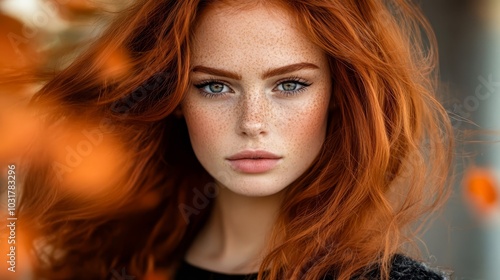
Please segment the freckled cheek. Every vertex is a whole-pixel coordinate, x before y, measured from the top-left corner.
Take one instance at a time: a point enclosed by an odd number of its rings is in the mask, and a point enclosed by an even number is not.
[[[190,110],[184,113],[188,127],[189,133],[194,145],[203,146],[203,147],[208,146],[214,147],[214,143],[217,143],[222,140],[224,130],[227,130],[227,120],[224,119],[224,114],[221,113],[220,110],[204,108],[195,108],[197,109]]]
[[[295,141],[306,145],[321,140],[320,137],[323,137],[326,129],[327,105],[328,100],[323,99],[313,101],[301,108],[301,110],[294,113],[287,126],[288,127],[289,139],[295,139]]]

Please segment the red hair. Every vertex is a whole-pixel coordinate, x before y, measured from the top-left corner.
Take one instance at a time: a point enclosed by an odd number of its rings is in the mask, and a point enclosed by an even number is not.
[[[449,177],[453,147],[451,124],[446,112],[436,98],[435,39],[427,22],[416,7],[402,0],[331,1],[323,0],[272,1],[290,13],[307,37],[327,54],[332,74],[333,88],[326,141],[312,166],[285,190],[285,196],[260,273],[269,268],[268,279],[319,279],[327,273],[334,273],[340,280],[367,272],[366,268],[379,266],[383,276],[387,278],[391,257],[419,231],[409,231],[411,224],[424,214],[439,208],[449,193]],[[191,242],[210,214],[212,198],[206,193],[213,180],[196,159],[190,143],[185,122],[173,114],[189,87],[190,51],[194,26],[203,10],[219,1],[188,0],[182,1],[159,1],[143,0],[136,3],[120,14],[103,35],[69,66],[55,75],[33,98],[32,103],[62,108],[48,112],[47,124],[49,128],[84,120],[86,131],[100,130],[103,136],[118,140],[126,157],[122,167],[126,175],[117,178],[103,194],[107,199],[79,197],[60,188],[50,154],[45,154],[29,164],[21,199],[21,217],[34,221],[29,228],[38,234],[32,240],[41,244],[33,247],[36,264],[34,272],[37,276],[51,279],[108,278],[111,270],[125,268],[128,274],[143,279],[150,273],[162,271],[171,277]],[[127,55],[126,71],[104,72],[107,56],[119,52]],[[207,195],[200,208],[200,193]],[[224,1],[232,6],[238,1]]]

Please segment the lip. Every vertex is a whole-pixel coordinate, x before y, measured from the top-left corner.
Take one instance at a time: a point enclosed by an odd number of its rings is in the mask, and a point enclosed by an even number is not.
[[[268,171],[272,169],[282,161],[282,157],[281,157],[269,152],[261,150],[257,150],[253,151],[249,150],[245,150],[229,157],[226,159],[234,170],[239,172],[255,174],[256,173],[262,173]]]
[[[270,152],[269,152],[262,150],[245,150],[243,151],[238,153],[231,156],[226,159],[230,160],[251,159],[280,159],[281,157]]]

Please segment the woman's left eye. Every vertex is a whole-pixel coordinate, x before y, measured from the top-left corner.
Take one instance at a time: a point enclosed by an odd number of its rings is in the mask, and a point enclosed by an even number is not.
[[[304,90],[309,86],[312,84],[308,83],[307,83],[303,81],[293,80],[287,80],[277,84],[279,85],[275,88],[279,91],[284,94],[288,96],[289,95],[296,94]]]
[[[282,91],[294,91],[303,87],[303,85],[301,85],[297,82],[287,81],[289,82],[285,82],[278,85],[278,89]]]

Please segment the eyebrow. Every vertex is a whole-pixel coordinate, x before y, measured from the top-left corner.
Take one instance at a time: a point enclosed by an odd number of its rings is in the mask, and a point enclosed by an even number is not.
[[[311,63],[303,62],[302,63],[298,63],[272,69],[267,70],[260,78],[265,79],[275,76],[285,74],[303,69],[320,69],[317,65]],[[237,80],[241,80],[241,75],[228,71],[220,69],[198,65],[192,68],[192,72],[201,72],[218,76],[226,77],[232,79]]]

